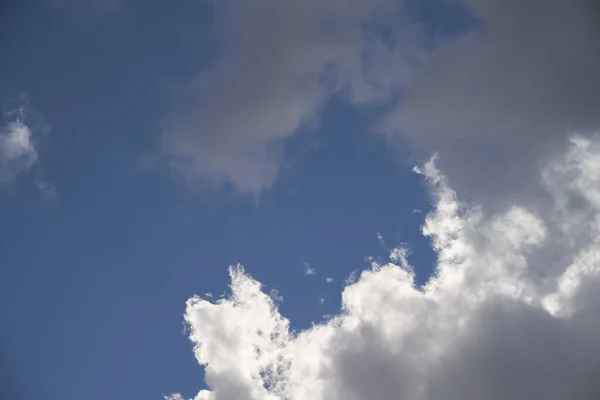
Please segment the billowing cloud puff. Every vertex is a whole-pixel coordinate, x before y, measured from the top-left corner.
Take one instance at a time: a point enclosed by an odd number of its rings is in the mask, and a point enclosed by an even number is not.
[[[213,303],[196,296],[188,300],[185,316],[198,362],[205,366],[207,390],[200,391],[195,400],[380,400],[399,399],[418,400],[441,399],[459,400],[502,399],[596,399],[600,397],[600,240],[600,138],[572,137],[567,152],[544,167],[541,175],[552,210],[544,213],[515,204],[502,213],[488,213],[485,209],[462,204],[433,160],[416,170],[429,181],[436,208],[428,215],[422,228],[438,255],[436,271],[427,284],[417,288],[413,271],[400,248],[393,252],[393,262],[363,271],[358,279],[344,288],[342,295],[343,310],[333,318],[301,332],[290,331],[288,320],[279,313],[273,300],[261,290],[261,284],[249,276],[240,265],[231,267],[231,296]],[[561,248],[561,257],[548,257]]]

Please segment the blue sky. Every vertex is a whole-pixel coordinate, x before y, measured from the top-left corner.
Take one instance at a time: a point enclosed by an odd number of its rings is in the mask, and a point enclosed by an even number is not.
[[[118,397],[156,398],[174,391],[195,392],[202,381],[202,369],[194,362],[189,341],[181,332],[185,302],[192,294],[209,292],[218,297],[227,287],[227,266],[239,261],[270,288],[277,288],[284,299],[280,309],[301,329],[339,309],[341,284],[352,271],[367,267],[366,256],[388,256],[375,236],[381,232],[389,248],[405,240],[416,250],[415,262],[423,264],[422,279],[427,276],[432,255],[418,230],[424,216],[412,210],[428,210],[427,193],[421,179],[377,140],[364,135],[366,117],[338,100],[328,106],[317,132],[312,132],[288,145],[294,160],[273,189],[261,194],[258,202],[227,189],[190,188],[167,171],[144,167],[144,160],[154,154],[162,116],[168,106],[168,83],[181,80],[212,57],[214,45],[204,32],[210,22],[210,7],[189,2],[183,6],[152,5],[129,9],[109,20],[79,21],[60,9],[30,5],[12,9],[12,25],[2,47],[10,62],[2,64],[2,93],[6,98],[25,91],[52,131],[39,142],[43,177],[57,186],[56,200],[43,199],[26,176],[15,183],[14,193],[3,193],[1,210],[3,262],[1,285],[2,349],[15,390],[30,398],[106,398],[118,392]],[[318,271],[316,276],[304,276],[305,261]],[[335,278],[327,285],[325,277]]]
[[[438,275],[437,285],[448,290],[446,256],[451,250],[446,233],[479,265],[521,265],[504,254],[531,256],[532,270],[543,259],[525,249],[547,238],[568,257],[587,250],[598,232],[577,227],[576,244],[567,249],[565,225],[548,215],[575,216],[570,209],[551,214],[540,193],[562,199],[560,171],[570,168],[590,180],[572,190],[582,190],[597,183],[578,160],[596,157],[596,145],[574,147],[571,158],[560,159],[574,130],[588,138],[600,124],[594,112],[599,96],[586,88],[599,82],[593,34],[575,27],[584,6],[532,8],[534,25],[544,29],[544,16],[567,15],[543,38],[530,32],[513,1],[504,10],[485,0],[454,2],[378,1],[372,4],[325,6],[313,1],[250,5],[237,1],[220,4],[195,0],[173,2],[47,0],[10,3],[2,8],[0,90],[4,114],[0,160],[0,385],[9,398],[75,399],[158,398],[176,393],[190,399],[203,389],[213,389],[214,396],[197,399],[259,399],[248,393],[231,395],[213,376],[205,381],[203,368],[194,357],[193,345],[217,343],[201,329],[214,323],[204,319],[204,305],[186,309],[186,300],[197,294],[214,304],[231,283],[227,268],[239,262],[267,293],[279,293],[278,311],[290,321],[291,331],[310,333],[312,324],[336,325],[323,315],[364,316],[352,301],[387,292],[364,276],[352,287],[345,282],[353,271],[369,270],[372,261],[386,266],[394,249],[406,249],[417,289]],[[483,206],[483,223],[462,210],[447,182],[458,191],[458,197]],[[557,39],[569,34],[582,44],[579,65],[562,62],[575,51]],[[17,132],[26,133],[21,155],[12,156],[9,139]],[[412,167],[423,164],[437,152],[442,173],[430,165],[421,176]],[[550,168],[542,186],[539,164],[563,161],[566,169]],[[504,282],[515,271],[501,268],[508,275],[471,278],[477,282]],[[376,269],[373,276],[395,283],[391,269]],[[584,193],[590,216],[597,211],[594,194]],[[390,398],[384,391],[366,395],[357,388],[356,398]],[[323,19],[330,30],[313,30],[313,15]],[[597,343],[577,336],[577,346],[588,350]],[[547,304],[543,284],[527,282]],[[208,365],[229,367],[217,356],[208,354]],[[216,312],[227,320],[228,293]],[[464,359],[448,357],[471,366],[471,352],[463,351]],[[478,288],[466,282],[459,293],[475,293]],[[379,388],[381,376],[360,375]],[[532,208],[532,215],[513,209],[506,204]],[[556,50],[557,63],[546,57],[545,49]],[[448,231],[458,223],[468,234]],[[373,322],[376,332],[388,332],[386,326]],[[237,305],[252,303],[240,293]],[[498,377],[500,367],[492,366],[490,375]],[[557,77],[564,78],[562,87],[553,87]],[[431,321],[443,320],[431,310]],[[397,272],[403,263],[392,258]],[[514,21],[516,34],[505,26]],[[409,314],[391,314],[390,321]],[[353,359],[352,351],[339,360]]]

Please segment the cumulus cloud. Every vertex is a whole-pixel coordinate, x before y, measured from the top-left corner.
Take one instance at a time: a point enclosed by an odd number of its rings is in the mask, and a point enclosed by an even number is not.
[[[13,121],[9,122],[4,126],[0,128],[0,186],[10,185],[18,176],[31,170],[38,160],[38,155],[32,137],[32,132],[29,126],[25,125],[21,116]]]
[[[600,301],[600,138],[572,137],[568,151],[548,164],[542,171],[542,180],[554,211],[545,215],[516,203],[501,213],[489,213],[485,209],[462,204],[433,160],[418,169],[430,185],[435,207],[425,220],[422,230],[438,254],[435,274],[423,287],[416,286],[414,273],[402,250],[395,252],[393,263],[375,264],[343,289],[341,313],[302,332],[293,332],[273,300],[262,291],[261,284],[249,276],[239,264],[230,268],[231,296],[213,303],[196,296],[188,300],[185,316],[197,361],[205,366],[208,389],[200,391],[195,400],[309,400],[463,399],[597,399],[600,395],[600,320],[597,313]],[[566,251],[564,257],[550,261],[541,256],[558,244]]]

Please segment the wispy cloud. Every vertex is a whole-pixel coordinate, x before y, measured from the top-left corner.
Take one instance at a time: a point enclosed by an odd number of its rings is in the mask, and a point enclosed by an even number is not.
[[[318,273],[317,272],[315,268],[311,267],[309,263],[305,262],[304,265],[305,266],[304,270],[304,274],[307,276],[314,276]]]
[[[354,99],[361,100],[379,96],[368,77],[381,75],[362,66],[368,45],[375,39],[372,32],[364,29],[385,10],[396,12],[396,3],[388,0],[323,2],[319,0],[287,1],[274,8],[271,0],[233,1],[215,3],[215,35],[223,46],[220,57],[211,68],[200,71],[189,83],[186,93],[192,97],[187,106],[172,113],[164,133],[163,148],[169,159],[170,165],[192,180],[231,184],[242,193],[255,194],[273,185],[286,162],[284,143],[302,127],[316,127],[323,106],[332,95],[348,89]]]
[[[32,133],[29,127],[23,121],[19,116],[16,120],[10,122],[0,129],[0,183],[4,184],[11,183],[17,178],[17,176],[31,170],[38,160],[38,155],[32,140]]]

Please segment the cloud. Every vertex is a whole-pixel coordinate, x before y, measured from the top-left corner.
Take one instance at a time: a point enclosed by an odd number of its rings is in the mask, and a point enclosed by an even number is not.
[[[189,84],[186,104],[171,115],[163,137],[163,149],[172,165],[190,180],[232,184],[239,192],[254,195],[276,183],[280,169],[288,165],[284,149],[285,141],[304,128],[314,128],[329,99],[336,94],[360,108],[378,104],[388,110],[372,126],[393,145],[411,149],[412,159],[427,159],[433,151],[441,154],[440,165],[454,186],[471,199],[492,204],[507,192],[523,198],[540,194],[536,175],[526,173],[556,154],[569,131],[591,132],[600,128],[600,51],[599,8],[595,0],[558,0],[536,1],[454,0],[436,3],[440,14],[456,16],[444,24],[457,26],[449,33],[435,34],[437,19],[409,1],[376,0],[290,1],[276,3],[266,0],[248,2],[237,0],[215,4],[215,37],[221,47],[214,65],[199,72]]]
[[[171,165],[191,180],[233,184],[240,193],[255,194],[274,185],[280,169],[286,165],[283,143],[300,129],[317,125],[321,110],[329,97],[343,89],[349,89],[353,98],[364,101],[379,95],[366,78],[379,72],[364,69],[362,60],[369,57],[364,51],[375,41],[373,33],[364,27],[374,20],[383,18],[385,9],[395,14],[396,2],[385,0],[290,1],[275,3],[269,0],[247,1],[236,0],[215,4],[214,34],[221,46],[220,55],[212,67],[201,71],[189,84],[187,105],[170,116],[163,138],[163,150],[169,157]]]
[[[410,82],[402,87],[401,99],[389,114],[383,117],[377,127],[394,143],[397,138],[408,138],[416,150],[426,153],[439,152],[441,165],[455,188],[478,200],[493,203],[496,196],[507,199],[506,193],[511,192],[513,196],[531,197],[531,191],[538,188],[537,175],[528,173],[559,151],[566,137],[565,132],[591,132],[600,129],[600,19],[599,3],[592,0],[561,1],[555,0],[523,2],[518,0],[497,1],[491,0],[463,0],[464,9],[477,20],[474,28],[452,38],[438,41],[433,51],[429,52],[419,71]]]
[[[275,303],[239,265],[230,268],[231,296],[213,303],[196,296],[188,300],[185,315],[197,360],[205,366],[208,389],[200,391],[195,400],[247,400],[319,399],[336,400],[441,399],[471,400],[488,399],[597,399],[600,395],[600,320],[596,317],[600,301],[600,137],[574,136],[567,151],[544,167],[540,175],[554,212],[547,214],[515,204],[499,214],[461,203],[433,159],[418,170],[430,184],[435,207],[426,218],[422,229],[438,255],[435,274],[426,285],[417,288],[413,271],[402,251],[395,252],[395,262],[374,266],[343,289],[341,313],[302,332],[291,332],[288,320],[280,314]],[[564,251],[563,258],[544,258],[557,244]]]
[[[304,263],[305,267],[304,272],[305,275],[309,276],[313,276],[317,274],[317,273],[316,269],[311,267],[308,263]]]
[[[274,301],[278,303],[282,303],[284,299],[283,298],[283,297],[277,289],[271,289],[269,295],[270,298]]]
[[[32,132],[29,126],[24,123],[20,116],[16,119],[7,123],[4,127],[0,127],[0,187],[12,184],[18,176],[31,170],[38,160],[38,155],[32,137]]]
[[[330,284],[331,283],[335,280],[331,277],[326,277],[325,279],[326,283]]]
[[[100,19],[119,15],[123,10],[127,0],[43,0],[43,2],[50,6],[62,9],[83,22],[89,22],[94,19]]]

